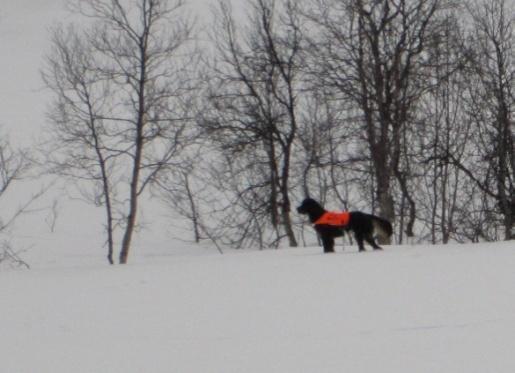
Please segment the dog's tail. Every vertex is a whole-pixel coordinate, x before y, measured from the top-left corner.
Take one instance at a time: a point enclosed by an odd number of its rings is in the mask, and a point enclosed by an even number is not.
[[[387,239],[393,234],[393,228],[391,223],[387,220],[377,216],[373,215],[372,216],[372,221],[374,229],[374,233],[378,234],[377,235]]]

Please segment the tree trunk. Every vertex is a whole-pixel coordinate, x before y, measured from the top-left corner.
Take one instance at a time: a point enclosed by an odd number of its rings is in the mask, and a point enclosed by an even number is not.
[[[143,116],[142,116],[137,134],[138,138],[136,142],[136,153],[134,159],[132,177],[130,188],[129,212],[126,221],[127,223],[122,242],[122,246],[119,260],[120,264],[126,264],[131,244],[133,234],[136,224],[136,220],[138,205],[138,190],[140,169],[143,146],[142,125],[143,127]]]
[[[127,218],[127,223],[122,242],[122,246],[120,254],[120,264],[126,264],[127,262],[133,234],[136,224],[136,220],[138,207],[139,187],[139,181],[144,143],[144,135],[143,131],[146,121],[146,111],[145,96],[147,57],[146,51],[147,47],[145,38],[141,47],[140,55],[141,61],[138,92],[138,119],[136,123],[135,153],[133,160],[133,168],[131,177],[129,203],[129,212]]]
[[[139,162],[134,161],[133,177],[133,181],[131,182],[130,201],[129,213],[126,221],[127,223],[125,231],[122,242],[122,246],[119,259],[119,264],[126,264],[127,262],[133,234],[136,224],[136,220],[138,204],[138,194],[137,192],[139,176]]]

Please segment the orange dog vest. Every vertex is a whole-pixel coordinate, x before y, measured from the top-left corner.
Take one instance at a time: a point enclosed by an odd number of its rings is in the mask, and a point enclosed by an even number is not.
[[[323,214],[318,220],[314,222],[314,225],[329,225],[334,226],[343,227],[348,225],[350,220],[350,213],[347,211],[328,211]]]

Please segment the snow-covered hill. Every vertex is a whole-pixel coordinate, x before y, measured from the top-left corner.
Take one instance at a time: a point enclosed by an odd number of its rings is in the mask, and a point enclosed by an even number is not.
[[[84,265],[76,258],[61,257],[44,265],[34,264],[31,270],[0,272],[0,291],[1,297],[0,372],[32,373],[91,372],[335,372],[456,373],[515,372],[515,241],[492,244],[436,246],[388,247],[382,252],[357,253],[353,247],[332,255],[323,255],[320,248],[309,248],[230,252],[220,256],[214,248],[186,248],[140,256],[127,266],[109,267],[102,263]]]

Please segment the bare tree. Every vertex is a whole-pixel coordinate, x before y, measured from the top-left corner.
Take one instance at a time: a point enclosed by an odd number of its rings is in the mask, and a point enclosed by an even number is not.
[[[28,173],[31,167],[31,162],[29,159],[27,151],[14,149],[10,142],[8,137],[2,135],[0,138],[0,201],[4,202],[9,191],[13,190],[16,184],[28,177]],[[0,210],[3,214],[0,217],[0,263],[18,267],[22,266],[28,268],[28,264],[20,257],[19,253],[13,246],[7,236],[9,231],[13,227],[20,216],[28,212],[35,201],[44,194],[46,187],[28,198],[19,205],[8,209],[3,206]]]
[[[515,110],[515,8],[512,1],[498,0],[486,0],[482,2],[472,2],[468,8],[472,18],[472,25],[470,49],[470,79],[467,92],[467,114],[474,126],[475,135],[473,139],[475,148],[469,152],[467,164],[460,161],[452,157],[453,162],[480,188],[486,198],[491,198],[496,202],[491,210],[500,213],[505,240],[514,239],[515,209],[515,138],[513,114]]]
[[[72,5],[72,10],[89,22],[89,26],[73,25],[66,28],[58,27],[53,31],[52,50],[48,55],[42,78],[54,93],[55,100],[48,113],[52,127],[52,150],[50,159],[56,173],[67,176],[78,182],[87,179],[92,187],[87,190],[88,199],[105,207],[109,263],[113,263],[114,234],[117,227],[123,227],[119,260],[122,264],[127,262],[133,234],[136,226],[139,198],[147,187],[175,158],[187,143],[189,109],[188,100],[194,86],[189,69],[193,67],[191,43],[192,39],[192,23],[184,11],[184,1],[150,0],[125,1],[111,0],[77,0]]]
[[[270,0],[250,0],[248,4],[249,11],[247,28],[241,33],[228,2],[220,2],[216,18],[218,22],[214,39],[217,61],[212,67],[212,78],[209,99],[211,107],[204,121],[204,128],[225,152],[227,159],[233,163],[232,171],[241,174],[232,176],[238,180],[247,171],[252,174],[247,176],[247,187],[238,184],[236,195],[245,196],[241,201],[255,216],[266,216],[276,234],[275,245],[284,235],[288,240],[290,246],[297,246],[291,216],[291,180],[292,152],[298,129],[297,99],[300,83],[301,45],[302,39],[296,15],[295,3],[291,1],[276,3]],[[264,226],[259,222],[255,227],[258,236],[262,237]]]
[[[191,223],[190,227],[193,232],[193,239],[197,244],[204,238],[204,225],[202,221],[201,205],[210,203],[204,200],[203,191],[207,189],[206,185],[199,185],[197,174],[197,168],[201,167],[203,162],[201,149],[197,149],[197,151],[192,151],[190,156],[182,158],[179,166],[171,168],[156,179],[154,184],[153,193],[166,203],[174,213],[184,218]]]
[[[412,143],[419,155],[416,159],[419,166],[417,172],[422,175],[419,185],[424,192],[415,195],[420,208],[419,219],[424,227],[420,232],[421,237],[433,243],[447,243],[452,239],[461,241],[461,227],[465,223],[458,219],[460,210],[464,213],[470,204],[463,194],[468,182],[462,173],[445,154],[451,154],[462,162],[470,145],[472,133],[470,122],[466,119],[464,109],[464,93],[467,81],[465,66],[464,31],[456,15],[451,13],[446,16],[445,26],[438,38],[434,39],[428,50],[429,57],[431,64],[438,67],[433,74],[438,84],[424,95],[417,114],[418,119],[416,125],[418,135]]]
[[[349,125],[342,125],[342,123],[353,123],[351,111],[341,107],[341,102],[333,99],[330,92],[324,92],[315,86],[304,91],[301,101],[302,115],[299,128],[298,143],[296,158],[297,166],[295,171],[301,175],[303,196],[313,196],[323,202],[337,201],[340,207],[347,210],[351,208],[365,208],[370,201],[363,187],[364,180],[369,176],[368,158],[361,155],[362,150],[355,137],[355,126]]]

